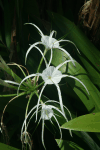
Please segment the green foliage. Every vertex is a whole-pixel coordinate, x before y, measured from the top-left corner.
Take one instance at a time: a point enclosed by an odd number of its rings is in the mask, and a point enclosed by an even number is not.
[[[2,143],[0,143],[0,149],[8,150],[9,149],[17,149],[16,146],[21,150],[20,135],[20,131],[23,119],[25,115],[25,111],[28,100],[30,93],[34,88],[31,84],[30,79],[26,81],[30,84],[23,83],[25,84],[20,87],[21,91],[25,91],[25,93],[21,92],[19,97],[17,97],[17,87],[18,86],[3,82],[11,77],[13,81],[20,83],[24,76],[20,69],[15,66],[8,66],[8,63],[15,62],[18,64],[25,66],[25,55],[29,45],[41,40],[40,36],[37,31],[33,26],[25,25],[24,24],[29,22],[37,25],[42,30],[45,35],[50,35],[50,30],[56,30],[58,39],[61,37],[71,41],[75,43],[79,50],[81,54],[78,53],[74,46],[70,43],[60,43],[73,57],[75,61],[76,67],[74,67],[72,63],[62,66],[60,70],[64,74],[72,75],[76,77],[82,81],[86,86],[89,91],[89,96],[85,89],[81,86],[79,82],[67,77],[67,78],[62,80],[59,86],[62,92],[62,96],[64,105],[70,110],[73,119],[71,121],[68,112],[66,112],[69,122],[65,122],[65,121],[59,113],[57,117],[63,131],[63,137],[59,145],[59,149],[56,144],[54,140],[56,136],[56,142],[59,143],[59,131],[55,122],[53,126],[46,122],[45,125],[50,130],[50,134],[46,129],[45,134],[45,139],[49,139],[46,142],[46,148],[48,145],[48,149],[56,149],[66,150],[64,149],[75,150],[73,149],[81,150],[85,149],[96,150],[100,150],[100,133],[95,133],[100,131],[100,76],[100,53],[99,49],[95,46],[75,23],[70,20],[74,20],[77,22],[76,18],[77,14],[77,8],[81,8],[80,1],[74,2],[69,0],[64,2],[60,0],[57,3],[56,8],[53,3],[49,4],[49,1],[42,1],[42,5],[40,1],[32,0],[26,1],[28,0],[0,0],[0,12],[1,14],[0,31],[0,86],[0,107],[0,114],[7,104],[7,108],[4,116],[4,122],[8,130],[9,135],[12,147]],[[41,57],[40,53],[36,49],[32,49],[28,57],[26,67],[29,72],[29,74],[36,73]],[[34,133],[36,126],[34,122],[36,118],[33,118],[29,130],[31,134],[32,139],[36,140],[36,145],[33,140],[33,144],[36,149],[43,149],[40,138],[38,141],[38,131],[41,135],[41,123],[38,127],[38,130]],[[42,98],[44,101],[48,99],[53,99],[58,100],[57,89],[52,85],[50,88],[49,84],[44,91]],[[53,49],[53,56],[52,65],[56,66],[60,63],[64,62],[68,58],[64,53],[57,49]],[[34,94],[32,98],[29,105],[29,110],[37,104],[36,97]],[[49,60],[50,56],[50,52],[48,51],[45,57]],[[72,138],[67,130],[71,128],[73,137]],[[44,62],[41,66],[40,73],[45,67]],[[10,104],[9,102],[14,96],[17,98],[13,100]],[[42,50],[45,48],[39,44],[39,48]],[[1,133],[0,140],[2,142],[4,142]],[[27,92],[27,85],[30,90],[31,91]],[[95,132],[90,134],[85,132]],[[76,2],[76,6],[73,13],[73,11]],[[35,133],[36,139],[33,138]],[[68,11],[66,8],[69,6]],[[56,132],[53,131],[54,127]],[[42,81],[39,79],[39,83]],[[16,137],[18,131],[18,137]],[[54,145],[51,144],[51,140]],[[5,91],[5,86],[7,88]],[[25,70],[23,69],[27,75]],[[55,104],[55,106],[59,106]],[[82,132],[75,132],[80,131]],[[38,87],[40,89],[42,88]]]
[[[70,121],[69,122],[62,125],[62,128],[67,129],[69,129],[79,131],[94,132],[100,132],[100,120],[99,122],[100,113],[94,113],[92,114],[84,115],[74,119]]]
[[[0,144],[0,148],[6,150],[10,150],[8,149],[12,150],[10,149],[16,150],[20,150],[18,149],[5,144],[1,143]]]

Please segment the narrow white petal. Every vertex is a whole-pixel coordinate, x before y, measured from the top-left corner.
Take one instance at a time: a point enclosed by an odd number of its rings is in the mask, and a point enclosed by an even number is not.
[[[27,124],[27,129],[28,127],[28,126],[30,122],[34,115],[35,115],[36,111],[35,111],[30,118]],[[38,124],[39,124],[39,123],[41,119],[40,117]],[[39,108],[40,109],[42,106],[39,107]],[[40,103],[40,105],[41,105],[41,104]]]
[[[62,98],[60,88],[58,84],[55,84],[57,88],[58,92],[59,100],[60,106],[63,113],[65,115],[64,109],[63,106]]]
[[[77,78],[73,76],[69,75],[62,75],[62,79],[64,77],[69,77],[74,79],[78,81],[83,85],[89,95],[89,92],[85,85],[84,85],[82,81],[81,81]]]
[[[22,135],[25,123],[30,114],[37,106],[34,106],[27,115],[23,123],[21,130],[21,135]],[[36,111],[35,112],[36,114]]]
[[[47,68],[47,62],[43,53],[37,46],[33,46],[38,49],[42,56],[45,62]]]
[[[24,120],[21,130],[21,136],[24,131],[24,127],[27,119],[32,112],[37,106],[37,105],[33,107],[29,112]],[[28,122],[26,130],[27,130],[29,122]],[[37,112],[35,111],[33,114],[35,114]],[[41,106],[41,104],[38,105],[40,106],[39,109]],[[30,122],[31,117],[29,120]],[[31,118],[33,116],[32,114]],[[41,118],[40,117],[40,119],[41,119]],[[39,119],[39,121],[40,121],[40,120]]]
[[[38,110],[39,104],[41,97],[41,96],[46,85],[46,83],[45,83],[42,88],[39,96],[37,105],[36,116],[36,122],[37,120]]]
[[[30,24],[36,27],[40,33],[41,36],[44,36],[43,32],[39,29],[39,27],[32,23],[24,23],[26,24]]]
[[[25,65],[26,63],[26,62],[28,54],[32,48],[39,44],[42,44],[42,42],[37,42],[33,44],[29,47],[29,48],[26,53],[25,60]]]
[[[70,43],[74,45],[80,55],[80,53],[78,49],[74,43],[72,41],[68,40],[60,40],[57,42],[64,42],[65,41]]]
[[[27,79],[34,76],[39,76],[37,75],[41,76],[41,74],[39,73],[35,74],[32,74],[24,78],[20,83],[17,91],[17,95],[18,95],[21,84]]]
[[[62,132],[58,121],[56,117],[55,116],[54,114],[53,116],[56,121],[59,128],[61,137],[60,136],[60,141],[58,145],[60,144],[62,137]]]
[[[4,82],[13,84],[18,85],[19,85],[19,83],[7,80],[4,80]]]
[[[73,59],[69,53],[64,49],[60,47],[59,48],[59,49],[66,53],[70,58],[71,59],[74,66],[75,66],[74,60]]]
[[[44,142],[44,119],[42,119],[42,143],[45,149],[46,150]]]
[[[52,61],[53,52],[51,47],[51,54],[50,59],[48,64],[48,68],[49,67]]]
[[[51,39],[53,35],[55,33],[56,35],[56,31],[53,30],[50,34]]]
[[[52,75],[53,77],[53,73],[54,75],[56,71],[62,66],[67,63],[73,61],[71,60],[67,60],[57,66],[53,72]],[[59,75],[59,77],[60,77],[60,76]]]
[[[67,63],[70,62],[72,62],[72,60],[67,60],[57,66],[56,69],[57,70],[62,66]]]

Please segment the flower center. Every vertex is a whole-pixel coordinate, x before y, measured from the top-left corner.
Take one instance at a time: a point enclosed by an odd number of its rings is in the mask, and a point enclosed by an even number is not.
[[[51,76],[48,76],[48,79],[51,79]]]
[[[53,115],[53,111],[50,106],[48,106],[44,104],[42,107],[41,116],[42,119],[47,120],[51,119],[51,118]]]

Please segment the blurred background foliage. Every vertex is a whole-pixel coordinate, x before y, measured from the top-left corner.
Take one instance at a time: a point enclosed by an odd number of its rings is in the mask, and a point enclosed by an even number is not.
[[[79,83],[69,78],[62,80],[60,87],[62,91],[62,96],[64,105],[68,107],[72,114],[73,118],[83,115],[91,113],[95,113],[100,112],[100,4],[99,0],[91,0],[87,1],[81,0],[38,0],[0,0],[0,54],[7,65],[12,62],[23,65],[27,68],[30,74],[36,72],[41,56],[37,50],[33,49],[29,54],[27,61],[27,65],[25,66],[25,55],[29,45],[41,40],[41,38],[37,31],[33,26],[29,25],[23,25],[26,23],[33,23],[37,25],[42,31],[45,35],[49,35],[51,30],[56,30],[57,34],[56,39],[64,38],[73,41],[76,45],[80,51],[81,55],[79,55],[74,46],[68,43],[64,43],[62,46],[69,52],[74,59],[78,62],[74,68],[72,64],[68,65],[67,71],[65,66],[61,68],[62,73],[65,73],[73,75],[81,80],[86,86],[89,91],[90,95],[88,96],[85,90],[81,87]],[[80,125],[77,131],[73,131],[73,137],[70,137],[69,130],[62,129],[63,133],[63,139],[58,147],[59,139],[60,136],[57,128],[54,131],[50,123],[46,122],[45,125],[45,130],[44,139],[47,150],[59,149],[64,150],[66,149],[71,150],[100,150],[100,135],[97,130],[92,130],[96,127],[94,125],[89,133],[85,127],[85,131]],[[0,136],[0,142],[6,144],[4,149],[7,149],[6,145],[9,145],[19,149],[21,149],[20,132],[21,126],[24,119],[24,115],[26,106],[28,100],[25,95],[16,99],[8,105],[6,112],[4,116],[4,132]],[[4,84],[1,80],[13,80],[13,76],[11,74],[9,69],[3,67],[4,62],[2,62],[0,57],[0,84],[4,86],[0,86],[0,95],[8,94],[12,94],[16,93],[16,88],[10,87]],[[41,122],[38,126],[36,130],[35,129],[37,125],[33,119],[30,124],[29,129],[30,134],[31,132],[32,145],[32,149],[36,150],[40,150],[44,149],[42,145],[41,138]],[[54,54],[53,58],[52,65],[56,66],[60,63],[67,59],[64,53],[54,48]],[[48,85],[44,92],[45,96],[51,99],[53,94],[53,99],[58,100],[56,88],[53,85],[51,89]],[[4,107],[11,98],[12,97],[4,97],[0,96],[0,117]],[[9,66],[15,74],[17,74],[22,80],[24,77],[23,75],[17,66]],[[35,96],[33,96],[30,107],[34,106],[37,102]],[[45,67],[44,63],[41,68],[41,72]],[[49,59],[50,52],[45,56]],[[59,120],[61,125],[64,123],[63,120]],[[98,126],[100,126],[100,121],[98,116]],[[38,45],[43,50],[45,47]],[[90,121],[94,123],[92,116]],[[75,129],[73,123],[73,127],[69,127]],[[5,146],[1,144],[0,147]],[[86,123],[86,127],[89,125]]]

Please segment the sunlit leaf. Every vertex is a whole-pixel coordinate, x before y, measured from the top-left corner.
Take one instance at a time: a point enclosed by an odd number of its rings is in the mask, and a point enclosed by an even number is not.
[[[0,144],[0,148],[3,150],[9,150],[11,149],[16,150],[20,150],[18,149],[5,144],[1,143]]]
[[[65,129],[69,129],[79,131],[94,132],[100,132],[100,113],[94,113],[92,114],[84,115],[76,118],[62,125],[61,128]]]

